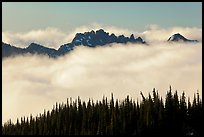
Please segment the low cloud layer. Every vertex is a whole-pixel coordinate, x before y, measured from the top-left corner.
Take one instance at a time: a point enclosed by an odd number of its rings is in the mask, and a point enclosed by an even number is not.
[[[3,42],[11,44],[20,47],[26,47],[31,43],[33,42],[38,43],[47,47],[58,49],[61,45],[71,42],[74,37],[76,33],[81,33],[93,30],[97,30],[101,28],[110,33],[113,33],[117,35],[121,35],[122,34],[126,36],[130,36],[132,34],[136,35],[134,36],[136,37],[141,36],[146,42],[151,43],[165,42],[170,36],[176,33],[180,33],[181,34],[185,37],[189,39],[195,39],[200,41],[201,43],[202,39],[202,28],[190,27],[179,27],[163,28],[157,25],[148,25],[145,30],[146,31],[140,32],[136,30],[130,30],[113,26],[96,23],[92,24],[78,27],[71,30],[63,30],[63,31],[56,28],[50,27],[44,29],[32,30],[28,32],[17,32],[19,33],[4,31],[6,32],[2,32],[2,38]]]
[[[124,99],[128,94],[136,100],[141,98],[139,92],[143,91],[145,96],[155,88],[158,90],[160,95],[164,96],[170,85],[172,85],[173,90],[177,89],[180,96],[183,90],[192,100],[193,95],[198,89],[201,94],[202,88],[202,47],[201,43],[193,44],[168,44],[164,42],[156,45],[153,44],[149,46],[129,44],[128,45],[116,44],[110,46],[94,48],[80,47],[76,49],[71,53],[57,59],[53,59],[43,56],[21,56],[13,58],[7,58],[2,61],[3,88],[2,107],[3,114],[2,121],[4,122],[10,118],[15,121],[17,117],[28,116],[31,114],[35,115],[43,112],[44,109],[50,110],[56,102],[65,102],[67,98],[77,99],[77,96],[80,96],[82,100],[87,101],[89,97],[95,100],[101,100],[104,95],[110,98],[111,92],[114,93],[114,98]]]
[[[55,28],[47,27],[49,28],[34,30],[32,30],[28,32],[18,32],[18,33],[6,31],[7,32],[2,32],[2,41],[9,44],[14,45],[18,47],[24,48],[28,46],[32,43],[38,43],[47,47],[54,48],[58,49],[59,46],[66,43],[63,42],[67,42],[69,39],[68,37],[67,39],[67,34],[65,32],[58,30],[60,29]]]
[[[202,28],[192,27],[175,27],[167,28],[163,28],[157,25],[148,25],[147,28],[147,30],[141,33],[141,36],[144,37],[145,40],[151,42],[149,43],[156,42],[154,43],[165,41],[171,36],[176,33],[179,33],[188,39],[193,40],[197,40],[201,42],[202,42]]]

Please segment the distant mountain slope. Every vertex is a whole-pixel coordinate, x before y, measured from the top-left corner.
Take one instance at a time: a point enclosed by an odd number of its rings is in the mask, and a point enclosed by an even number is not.
[[[169,38],[167,41],[173,42],[171,41],[176,42],[198,42],[198,40],[190,40],[181,35],[182,34],[177,33],[175,34],[170,37]]]
[[[18,48],[14,46],[9,45],[11,44],[7,44],[3,42],[2,43],[2,58],[13,56],[28,54],[28,53],[33,54],[41,54],[48,55],[50,57],[54,57],[58,56],[58,54],[57,50],[51,48],[47,48],[38,44],[34,43],[32,43],[26,48]]]
[[[2,59],[4,57],[17,56],[15,55],[25,54],[26,53],[25,49],[14,47],[16,46],[12,46],[9,44],[5,44],[7,43],[2,42]]]
[[[27,48],[18,48],[2,42],[2,58],[11,56],[20,55],[28,53],[33,54],[42,54],[47,55],[50,57],[54,57],[54,58],[65,54],[74,49],[75,46],[79,46],[81,45],[89,47],[104,46],[108,44],[115,43],[133,43],[144,44],[146,43],[141,37],[135,38],[133,34],[129,37],[126,37],[123,35],[116,36],[116,35],[112,33],[111,35],[103,30],[104,29],[100,29],[96,31],[94,31],[92,30],[91,32],[79,33],[76,34],[71,43],[69,43],[59,46],[61,47],[57,50],[50,48],[45,47],[41,45],[35,43],[31,43]]]
[[[35,43],[31,43],[25,50],[27,51],[25,52],[28,52],[32,54],[46,54],[51,57],[55,57],[58,56],[57,50],[50,48],[45,47],[41,45]]]

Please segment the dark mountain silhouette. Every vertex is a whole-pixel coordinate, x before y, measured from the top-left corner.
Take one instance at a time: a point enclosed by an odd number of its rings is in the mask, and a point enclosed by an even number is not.
[[[41,45],[35,43],[31,43],[25,50],[27,51],[25,52],[28,52],[32,54],[46,54],[51,57],[55,57],[58,56],[57,50],[50,48],[45,47]]]
[[[133,34],[129,37],[126,37],[123,35],[116,36],[116,35],[112,33],[111,35],[103,30],[104,29],[100,29],[96,31],[94,31],[92,30],[91,32],[79,33],[76,34],[71,43],[68,43],[60,46],[58,50],[57,50],[50,48],[45,47],[41,45],[35,43],[31,43],[27,48],[18,48],[14,46],[12,46],[3,42],[2,43],[2,58],[6,57],[13,56],[30,53],[31,54],[42,54],[47,55],[50,57],[54,57],[54,58],[65,54],[69,52],[75,48],[75,46],[85,46],[95,48],[93,47],[100,46],[104,46],[108,44],[115,43],[131,43],[146,44],[146,43],[141,37],[135,38]]]
[[[133,34],[132,33],[130,37],[126,37],[123,35],[116,36],[114,33],[110,34],[102,29],[98,29],[100,30],[81,33],[77,33],[71,42],[60,46],[58,50],[52,48],[48,48],[36,43],[32,43],[26,48],[18,48],[9,44],[2,42],[2,58],[19,55],[28,54],[36,54],[47,55],[50,57],[57,58],[55,57],[61,56],[66,54],[72,50],[77,46],[84,46],[93,48],[99,46],[103,46],[114,43],[124,43],[122,44],[130,43],[143,44],[147,45],[147,44],[141,37],[135,38]],[[198,40],[190,40],[181,35],[181,34],[178,33],[173,35],[166,41],[171,42],[190,42],[195,43],[193,42],[198,42]]]
[[[116,35],[112,33],[111,35],[110,35],[102,29],[95,31],[92,30],[91,32],[79,33],[76,34],[71,43],[65,44],[61,46],[60,47],[58,50],[58,54],[61,55],[63,55],[70,51],[74,49],[75,46],[79,46],[81,45],[94,48],[95,47],[100,46],[104,46],[108,44],[117,43],[131,43],[146,44],[146,42],[140,37],[139,37],[135,39],[133,33],[130,37],[130,38],[123,35],[116,36]]]
[[[57,51],[57,50],[50,48],[45,47],[41,45],[35,43],[31,43],[27,48],[18,48],[14,46],[9,45],[11,44],[7,44],[3,42],[2,43],[2,58],[9,57],[13,56],[13,57],[18,55],[31,54],[42,54],[47,55],[51,57],[55,57],[58,56]]]
[[[135,40],[133,33],[130,37],[125,37],[124,35],[116,36],[113,33],[110,35],[102,29],[95,31],[87,32],[83,33],[85,34],[79,33],[78,32],[72,42],[75,45],[82,45],[91,47],[100,46],[112,43],[125,43],[129,42],[136,43],[145,43],[140,37],[136,39]]]
[[[190,40],[181,35],[182,34],[177,33],[173,35],[166,41],[168,41],[173,42],[171,41],[176,42],[198,42],[198,40]]]
[[[17,56],[15,55],[25,54],[26,53],[25,49],[19,48],[16,47],[9,44],[7,44],[3,42],[2,43],[2,59],[4,57]]]

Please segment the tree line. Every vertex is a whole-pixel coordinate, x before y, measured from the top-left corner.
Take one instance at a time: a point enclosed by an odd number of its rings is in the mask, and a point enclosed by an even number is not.
[[[112,93],[109,101],[106,96],[100,101],[89,100],[88,102],[81,101],[80,96],[77,100],[67,99],[67,103],[56,103],[51,111],[46,111],[38,116],[34,117],[31,115],[28,117],[20,117],[15,124],[10,120],[2,125],[2,134],[5,135],[168,135],[201,135],[202,133],[201,129],[202,117],[202,102],[198,93],[194,94],[194,98],[190,102],[190,98],[186,99],[184,91],[180,97],[176,90],[173,94],[171,87],[166,94],[165,100],[157,94],[159,93],[154,88],[151,96],[150,92],[148,97],[145,97],[141,91],[142,100],[140,102],[134,100],[128,96],[124,100],[120,101],[114,98]]]

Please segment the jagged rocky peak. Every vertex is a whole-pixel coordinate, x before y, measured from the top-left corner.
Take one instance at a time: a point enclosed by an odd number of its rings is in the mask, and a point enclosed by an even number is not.
[[[170,37],[169,38],[167,41],[180,42],[198,42],[198,40],[190,40],[186,38],[179,33],[175,33],[177,34],[174,34]]]
[[[95,32],[100,34],[101,32],[101,34],[106,33],[103,29],[100,29]]]
[[[134,34],[131,34],[130,39],[130,40],[134,40],[135,39]]]
[[[82,45],[91,47],[100,46],[112,43],[125,43],[129,42],[134,43],[146,43],[140,37],[135,39],[134,35],[133,34],[129,37],[124,37],[126,36],[122,35],[117,36],[113,33],[112,32],[110,36],[108,32],[107,32],[102,29],[101,29],[94,31],[92,30],[91,32],[77,33],[72,41],[72,44],[76,45],[74,46]]]
[[[144,43],[146,42],[140,37],[139,36],[136,40],[139,42]]]

